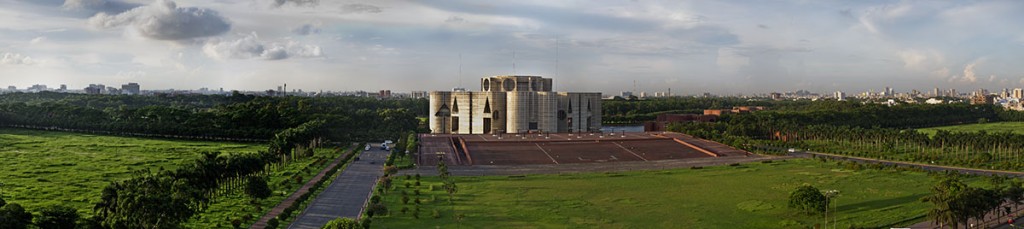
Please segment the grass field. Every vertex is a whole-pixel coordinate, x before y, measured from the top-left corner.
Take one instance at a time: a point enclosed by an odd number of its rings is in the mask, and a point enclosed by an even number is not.
[[[990,133],[1005,132],[1011,132],[1017,134],[1024,134],[1024,122],[992,122],[994,123],[974,124],[969,124],[937,127],[918,129],[918,131],[925,133],[929,135],[934,135],[937,130],[945,130],[953,132],[977,132],[983,130]]]
[[[933,181],[925,173],[872,170],[849,171],[833,163],[802,159],[776,162],[675,170],[613,173],[510,176],[455,177],[459,191],[456,195],[454,213],[437,177],[424,177],[420,186],[405,187],[404,182],[415,183],[415,179],[397,178],[394,187],[383,199],[392,215],[373,219],[373,228],[451,228],[459,226],[452,215],[464,214],[461,226],[468,228],[729,228],[805,228],[823,222],[822,216],[810,216],[796,213],[787,208],[788,194],[801,184],[811,184],[823,190],[835,189],[842,192],[837,199],[839,229],[854,225],[865,227],[882,227],[894,224],[907,225],[922,220],[929,205],[918,200],[926,194]],[[419,219],[413,219],[415,189],[422,191]],[[400,202],[403,190],[411,199],[407,205]],[[432,217],[436,209],[440,218]],[[410,211],[402,214],[403,206]]]
[[[98,200],[103,187],[113,181],[129,178],[132,170],[147,169],[176,169],[180,163],[196,158],[199,152],[206,151],[235,152],[254,152],[265,149],[264,144],[186,141],[107,136],[74,133],[10,129],[0,129],[0,180],[3,184],[2,191],[3,198],[9,203],[19,203],[30,211],[35,211],[40,207],[53,204],[61,204],[78,209],[81,214],[91,215],[94,202]]]

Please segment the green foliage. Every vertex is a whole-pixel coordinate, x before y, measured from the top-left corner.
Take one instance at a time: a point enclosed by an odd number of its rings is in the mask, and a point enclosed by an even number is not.
[[[810,185],[802,185],[790,193],[788,205],[789,207],[797,210],[803,213],[812,214],[818,214],[825,211],[826,203],[826,198],[818,189]]]
[[[258,176],[252,176],[247,179],[246,184],[244,191],[247,196],[253,199],[264,199],[269,197],[272,195],[272,191],[269,187],[266,180],[262,177]]]
[[[267,221],[267,229],[274,229],[278,227],[279,226],[279,222],[278,219],[274,218],[273,218]]]
[[[350,218],[338,218],[330,221],[321,228],[324,229],[359,229],[363,228],[358,222]]]
[[[35,224],[42,229],[75,229],[79,216],[78,212],[72,208],[60,205],[52,205],[40,209],[40,213],[39,217],[35,218]]]
[[[0,208],[0,229],[23,229],[33,222],[32,221],[33,215],[25,210],[22,206],[16,203],[10,203]]]

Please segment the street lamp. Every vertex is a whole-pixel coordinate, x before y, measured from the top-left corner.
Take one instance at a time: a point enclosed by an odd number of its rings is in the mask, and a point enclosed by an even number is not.
[[[838,196],[840,192],[837,190],[826,190],[824,194],[826,198],[825,220],[825,228],[827,229],[828,228],[827,223],[828,225],[828,210],[830,203],[831,205],[831,200],[829,200]],[[837,218],[833,215],[833,227],[836,227],[836,222]]]

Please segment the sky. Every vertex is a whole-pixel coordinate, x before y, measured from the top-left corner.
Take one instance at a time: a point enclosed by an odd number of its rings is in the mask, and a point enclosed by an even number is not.
[[[455,86],[479,91],[479,78],[494,75],[537,75],[554,78],[555,90],[601,92],[617,95],[620,91],[670,91],[674,94],[746,94],[803,90],[827,93],[839,90],[854,93],[870,90],[881,91],[889,85],[899,91],[955,88],[959,91],[1024,87],[1024,5],[1023,1],[874,1],[782,0],[662,1],[628,0],[586,1],[514,0],[477,1],[463,0],[413,1],[255,0],[0,0],[0,84],[24,88],[38,83],[80,89],[91,83],[114,85],[137,82],[143,90],[217,88],[228,90],[266,90],[287,83],[289,89],[342,91],[390,89],[394,92],[449,90]]]

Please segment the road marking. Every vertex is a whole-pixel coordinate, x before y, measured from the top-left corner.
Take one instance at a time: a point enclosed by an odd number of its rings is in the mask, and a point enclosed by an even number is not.
[[[642,157],[636,153],[631,150],[628,149],[623,146],[617,142],[614,142],[612,143],[619,147],[628,152],[641,159],[644,161],[648,161],[647,159]]]
[[[535,143],[536,146],[548,157],[556,164],[559,164],[548,152],[539,145],[539,143]]]
[[[482,135],[476,135],[485,141],[491,141],[489,140]]]

